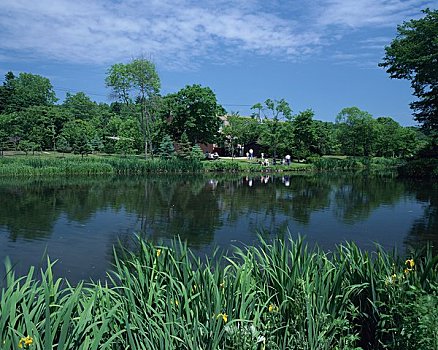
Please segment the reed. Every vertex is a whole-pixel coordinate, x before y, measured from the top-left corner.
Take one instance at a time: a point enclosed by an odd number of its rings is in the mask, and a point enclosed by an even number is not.
[[[217,251],[206,260],[195,255],[183,241],[175,240],[165,246],[157,246],[140,238],[133,249],[118,247],[114,251],[114,266],[108,277],[108,284],[93,282],[72,286],[64,279],[54,279],[50,260],[38,279],[32,267],[27,276],[16,278],[10,265],[1,289],[0,343],[4,349],[14,349],[30,335],[32,342],[27,348],[42,349],[332,349],[366,349],[437,348],[438,317],[435,312],[438,305],[438,257],[433,256],[430,248],[410,254],[406,261],[394,253],[389,253],[378,247],[372,253],[362,251],[353,243],[338,246],[333,252],[324,252],[317,248],[310,249],[301,238],[268,242],[260,237],[259,246],[235,249],[232,255],[224,255]]]
[[[158,173],[167,172],[171,173],[198,172],[204,171],[201,162],[194,160],[171,159],[167,160],[159,159],[145,159],[122,157],[72,157],[64,158],[42,157],[33,156],[27,157],[4,157],[0,158],[0,176],[31,176],[54,175],[100,175],[104,174],[143,175],[149,173]]]

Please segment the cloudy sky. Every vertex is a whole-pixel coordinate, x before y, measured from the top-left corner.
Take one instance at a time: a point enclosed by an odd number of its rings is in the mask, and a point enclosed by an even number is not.
[[[295,112],[309,108],[314,109],[317,119],[331,121],[343,107],[356,106],[378,116],[391,116],[404,125],[414,125],[408,105],[412,98],[409,83],[405,81],[390,80],[385,72],[377,66],[384,54],[384,48],[396,34],[396,26],[404,21],[421,16],[421,10],[427,7],[434,8],[434,1],[410,0],[207,0],[200,1],[180,0],[0,0],[0,73],[2,78],[7,71],[37,73],[50,78],[61,101],[67,92],[85,91],[93,100],[109,102],[109,93],[104,84],[105,73],[111,64],[128,61],[141,55],[154,61],[161,78],[163,94],[177,91],[186,85],[195,83],[211,87],[226,110],[250,114],[249,106],[269,98],[278,99],[285,98]]]

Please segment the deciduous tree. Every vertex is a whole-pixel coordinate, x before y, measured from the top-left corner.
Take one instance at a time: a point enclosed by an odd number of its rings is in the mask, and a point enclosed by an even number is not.
[[[107,73],[106,81],[106,85],[112,89],[114,97],[129,106],[133,107],[131,110],[138,118],[144,144],[144,153],[146,158],[148,150],[152,150],[152,124],[155,114],[159,91],[161,86],[159,77],[154,64],[149,60],[142,58],[137,58],[126,64],[116,64],[110,67]],[[131,106],[134,102],[138,107]]]
[[[427,9],[423,11],[425,15],[423,18],[407,21],[397,27],[397,37],[385,49],[386,54],[379,66],[384,67],[391,78],[410,80],[414,95],[419,99],[409,105],[414,111],[415,119],[421,123],[426,130],[438,131],[438,10],[431,10]]]
[[[176,93],[166,96],[169,120],[168,129],[174,139],[180,139],[184,131],[187,135],[188,139],[192,144],[201,143],[211,143],[216,140],[221,122],[218,114],[224,113],[223,107],[218,104],[215,93],[208,87],[204,87],[195,84],[191,86],[187,86]]]

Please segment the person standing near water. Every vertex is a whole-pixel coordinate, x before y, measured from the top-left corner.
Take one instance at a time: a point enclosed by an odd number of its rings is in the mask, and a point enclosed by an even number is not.
[[[286,164],[289,165],[290,165],[291,157],[288,153],[285,157],[286,161]]]
[[[252,147],[249,151],[249,158],[252,159],[253,159],[253,151]]]

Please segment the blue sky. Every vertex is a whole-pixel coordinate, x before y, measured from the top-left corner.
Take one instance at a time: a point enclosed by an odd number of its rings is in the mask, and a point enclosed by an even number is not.
[[[110,102],[104,81],[107,68],[115,63],[126,62],[141,55],[154,61],[161,78],[163,94],[177,91],[186,85],[195,83],[212,88],[221,104],[228,110],[248,116],[251,105],[269,98],[277,99],[286,98],[295,113],[311,107],[317,120],[334,121],[336,114],[344,107],[357,106],[375,116],[391,116],[403,125],[415,125],[409,107],[412,97],[409,82],[389,79],[385,71],[377,66],[384,54],[384,47],[396,36],[396,26],[409,19],[421,17],[421,10],[427,7],[434,8],[435,1],[407,0],[246,0],[239,1],[221,0],[105,0],[1,0],[0,5],[0,73],[3,77],[7,71],[35,73],[48,77],[54,86],[58,97],[62,100],[67,92],[83,91],[96,101]]]

